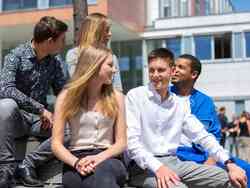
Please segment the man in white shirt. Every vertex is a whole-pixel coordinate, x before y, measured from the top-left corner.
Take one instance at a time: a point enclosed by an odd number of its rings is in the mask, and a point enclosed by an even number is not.
[[[128,149],[130,158],[134,160],[140,168],[144,170],[145,178],[143,182],[143,187],[155,188],[184,187],[232,187],[231,183],[240,187],[246,187],[246,179],[245,172],[231,161],[228,155],[222,147],[217,142],[212,134],[207,133],[202,124],[191,113],[186,111],[185,106],[185,102],[168,90],[169,81],[171,76],[174,58],[172,52],[164,48],[160,48],[152,51],[149,55],[148,59],[149,65],[149,75],[150,83],[146,86],[138,87],[129,91],[126,100],[126,108],[128,131]],[[180,138],[183,133],[195,143],[202,145],[209,153],[212,156],[219,161],[230,167],[227,172],[217,167],[201,165],[190,161],[181,161],[176,157],[175,153],[180,144]]]

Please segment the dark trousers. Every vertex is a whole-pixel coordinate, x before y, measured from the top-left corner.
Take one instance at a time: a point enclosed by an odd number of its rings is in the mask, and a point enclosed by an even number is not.
[[[0,170],[7,171],[12,175],[15,169],[15,159],[14,155],[15,151],[15,144],[14,140],[16,138],[29,135],[42,138],[46,140],[40,144],[37,148],[26,156],[22,163],[26,166],[35,168],[46,163],[49,160],[55,158],[51,150],[51,139],[49,138],[50,134],[50,130],[45,130],[41,128],[41,124],[40,117],[35,114],[29,113],[20,109],[17,104],[13,99],[0,99]],[[68,143],[70,138],[70,133],[65,134],[65,143]]]
[[[114,188],[118,188],[122,187],[125,183],[127,174],[126,169],[121,160],[117,158],[111,158],[104,161],[98,165],[93,173],[89,175],[85,176],[83,176],[80,174],[73,168],[65,164],[64,166],[63,175],[63,182],[64,188]],[[90,155],[94,155],[102,151],[103,150],[91,150],[87,151],[78,151],[72,153],[78,157],[82,157]]]

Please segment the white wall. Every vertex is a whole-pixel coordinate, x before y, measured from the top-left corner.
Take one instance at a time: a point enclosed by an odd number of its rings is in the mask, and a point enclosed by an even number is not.
[[[160,14],[159,9],[160,11],[159,6],[159,0],[147,0],[147,19],[146,23],[148,27],[149,26],[153,25],[153,22],[157,19],[158,19]]]
[[[198,79],[196,84],[197,88],[200,88],[211,96],[216,97],[235,97],[235,96],[244,98],[246,97],[250,97],[250,61],[246,62],[238,63],[219,63],[203,64],[202,69],[203,69],[199,79]]]

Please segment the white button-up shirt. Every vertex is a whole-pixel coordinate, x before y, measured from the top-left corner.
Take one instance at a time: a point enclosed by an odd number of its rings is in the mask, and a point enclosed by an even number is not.
[[[135,160],[140,167],[144,169],[149,169],[155,172],[162,164],[157,158],[156,156],[174,155],[177,148],[180,144],[182,134],[184,134],[194,142],[200,144],[209,151],[210,155],[222,162],[226,161],[229,157],[227,153],[218,143],[212,134],[209,134],[204,128],[204,127],[198,119],[185,109],[185,101],[181,99],[173,93],[170,93],[169,98],[161,102],[161,97],[155,90],[151,84],[135,88],[129,91],[126,98],[126,116],[128,128],[128,145],[129,157]]]

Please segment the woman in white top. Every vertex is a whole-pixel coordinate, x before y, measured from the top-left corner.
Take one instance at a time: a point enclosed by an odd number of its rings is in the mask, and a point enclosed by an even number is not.
[[[103,188],[118,188],[124,184],[126,174],[125,165],[116,157],[123,152],[126,146],[126,127],[124,115],[124,99],[122,94],[114,89],[112,85],[112,77],[116,70],[115,66],[113,65],[112,54],[109,49],[102,47],[90,47],[82,49],[79,57],[76,69],[71,79],[59,96],[57,100],[55,110],[54,125],[52,133],[52,150],[57,157],[64,162],[64,166],[63,183],[65,188],[78,188],[96,188],[101,186]],[[63,144],[64,134],[64,128],[67,121],[72,132],[70,145],[68,150]]]
[[[67,52],[66,59],[66,63],[67,63],[69,67],[69,71],[70,75],[72,75],[76,67],[77,59],[82,49],[89,47],[91,45],[100,45],[107,46],[109,41],[110,41],[112,35],[111,30],[111,24],[108,18],[104,15],[100,13],[93,13],[85,17],[82,23],[78,41],[78,43],[77,47],[71,49]],[[119,64],[116,56],[114,54],[113,56],[113,62],[117,69],[117,70],[113,77],[113,86],[117,89],[121,91],[122,91],[122,86],[119,68]]]

